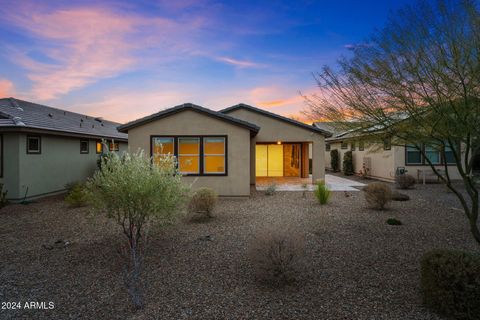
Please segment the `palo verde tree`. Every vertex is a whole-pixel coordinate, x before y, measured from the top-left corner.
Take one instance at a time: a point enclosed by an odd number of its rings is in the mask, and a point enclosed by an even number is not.
[[[180,177],[175,168],[173,157],[168,156],[156,160],[154,165],[150,159],[144,156],[143,151],[132,154],[125,153],[121,157],[115,153],[110,154],[108,160],[102,163],[101,168],[86,184],[86,188],[90,202],[94,205],[94,212],[103,213],[117,223],[125,236],[127,241],[120,251],[121,256],[124,260],[124,278],[127,289],[134,306],[138,309],[143,308],[143,286],[141,277],[149,227],[155,223],[169,223],[178,211],[178,207],[185,195],[187,190],[182,183]]]
[[[314,76],[320,89],[318,94],[306,98],[309,107],[304,112],[316,120],[322,118],[337,123],[341,128],[363,136],[368,133],[376,140],[390,138],[393,145],[409,145],[419,150],[434,172],[458,198],[468,219],[471,232],[480,245],[480,233],[478,224],[479,206],[479,191],[473,177],[473,157],[480,149],[480,16],[477,2],[468,0],[418,1],[415,5],[406,7],[390,17],[384,28],[377,31],[364,43],[356,46],[350,56],[341,58],[335,69],[327,66]],[[456,163],[453,167],[444,164],[440,171],[429,158],[424,146],[438,150],[443,158]],[[452,172],[456,168],[463,181],[463,187],[451,182]]]

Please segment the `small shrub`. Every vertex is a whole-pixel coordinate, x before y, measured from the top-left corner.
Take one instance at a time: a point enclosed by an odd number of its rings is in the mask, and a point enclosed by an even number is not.
[[[65,198],[66,203],[71,207],[82,207],[87,205],[88,203],[88,193],[86,192],[85,185],[81,183],[76,183],[76,184],[70,187],[71,188],[69,192]],[[68,185],[67,188],[69,187]]]
[[[346,151],[343,157],[343,171],[344,175],[352,175],[354,174],[353,161],[353,155],[352,151]]]
[[[277,184],[269,184],[265,192],[266,195],[269,196],[273,195],[276,191],[277,186],[275,185]]]
[[[402,222],[401,221],[394,218],[390,218],[385,222],[389,225],[402,225]]]
[[[334,172],[340,171],[339,170],[339,154],[338,150],[335,149],[330,151],[331,163],[331,167]]]
[[[2,183],[0,183],[0,208],[2,208],[8,204],[8,202],[6,198],[8,191],[8,190],[3,191],[4,184]]]
[[[305,270],[305,241],[304,237],[298,230],[290,228],[272,228],[260,231],[255,237],[249,249],[249,254],[250,260],[254,268],[257,279],[261,282],[268,285],[279,287],[298,281]]]
[[[406,201],[410,200],[410,197],[407,195],[396,191],[392,191],[391,199],[394,201]]]
[[[217,194],[213,190],[209,188],[199,188],[194,194],[191,199],[189,204],[189,208],[191,212],[203,214],[206,217],[211,218],[218,198]]]
[[[326,185],[324,180],[321,180],[317,182],[317,187],[315,191],[315,195],[321,205],[326,204],[327,204],[331,194],[331,192]]]
[[[363,188],[365,196],[367,202],[370,207],[376,209],[383,210],[390,201],[392,192],[390,188],[387,184],[379,182],[374,182]]]
[[[480,319],[480,255],[453,250],[433,250],[425,254],[421,260],[421,287],[424,303],[438,313],[458,319]]]
[[[416,183],[416,179],[411,175],[407,174],[403,174],[401,175],[397,175],[395,178],[395,180],[397,188],[402,189],[408,189],[412,188],[415,184]]]

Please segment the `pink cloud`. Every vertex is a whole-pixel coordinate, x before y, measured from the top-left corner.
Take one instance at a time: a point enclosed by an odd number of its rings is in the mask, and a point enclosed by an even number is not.
[[[3,98],[13,96],[15,91],[14,89],[14,85],[10,80],[6,79],[0,79],[0,98]]]
[[[255,68],[264,67],[264,65],[249,61],[244,60],[240,60],[228,57],[217,57],[217,60],[233,65],[240,68]]]

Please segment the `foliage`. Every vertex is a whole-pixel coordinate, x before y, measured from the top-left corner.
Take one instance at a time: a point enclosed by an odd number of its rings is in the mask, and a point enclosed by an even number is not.
[[[354,174],[353,159],[353,155],[352,151],[348,151],[344,153],[343,160],[343,173],[346,175],[352,175]]]
[[[276,184],[273,183],[273,184],[268,185],[266,191],[265,190],[265,195],[269,196],[274,195],[275,191],[276,193],[276,188],[277,188]]]
[[[390,188],[387,184],[380,182],[373,182],[363,188],[364,195],[367,202],[370,207],[375,209],[382,210],[384,209],[386,205],[390,202],[392,193]]]
[[[8,204],[8,202],[6,198],[8,191],[8,190],[3,191],[4,184],[2,183],[0,183],[0,209]]]
[[[402,222],[401,221],[394,218],[390,218],[388,219],[387,219],[386,223],[389,225],[393,225],[397,226],[398,225],[402,225]]]
[[[337,125],[337,130],[348,131],[351,136],[361,136],[363,140],[378,141],[390,137],[393,145],[403,146],[408,145],[420,152],[423,158],[438,177],[459,199],[469,224],[472,235],[480,246],[479,211],[479,186],[474,182],[473,169],[474,155],[480,152],[480,75],[480,45],[480,8],[477,2],[472,0],[459,1],[439,0],[435,1],[416,1],[391,15],[384,28],[376,30],[364,45],[354,46],[352,55],[339,60],[338,67],[325,67],[315,77],[321,93],[306,98],[309,106],[305,113],[313,119],[324,119]],[[430,160],[423,145],[439,152],[442,159],[450,158],[454,166],[442,165],[441,172]],[[454,169],[463,180],[463,184],[453,184],[450,175]]]
[[[199,188],[194,194],[191,199],[189,205],[189,209],[191,212],[204,214],[206,218],[212,218],[212,214],[218,199],[217,195],[212,189],[208,188]]]
[[[102,152],[102,153],[97,160],[97,165],[98,169],[102,169],[102,167],[116,154],[112,152]]]
[[[85,185],[81,183],[75,183],[74,185],[68,186],[67,185],[67,190],[70,190],[65,198],[66,203],[71,207],[82,207],[87,205],[88,203],[88,194],[86,190],[85,189]]]
[[[402,175],[397,175],[395,178],[395,180],[397,188],[402,189],[408,189],[412,188],[415,184],[416,183],[416,179],[411,175],[407,174],[400,174]]]
[[[397,191],[392,191],[391,198],[391,200],[396,201],[406,201],[410,200],[410,197],[408,195],[401,193]]]
[[[439,313],[457,319],[480,319],[480,255],[453,250],[433,250],[425,254],[421,260],[421,286],[424,303]]]
[[[336,149],[334,149],[330,151],[331,165],[331,167],[334,172],[338,172],[340,167],[339,164],[340,160],[339,151]]]
[[[142,274],[146,241],[146,235],[150,226],[154,223],[162,223],[171,222],[178,212],[178,208],[186,194],[187,190],[182,183],[180,175],[176,171],[173,157],[168,156],[161,159],[159,165],[152,165],[151,159],[145,156],[142,152],[131,154],[126,153],[121,157],[113,152],[108,161],[103,163],[101,170],[97,171],[92,178],[87,181],[86,185],[89,201],[93,204],[94,212],[105,214],[109,218],[114,220],[120,227],[127,239],[127,243],[120,250],[125,262],[123,275],[129,295],[135,307],[143,308],[143,291]]]
[[[270,227],[270,228],[259,230],[249,248],[249,254],[250,260],[254,268],[257,279],[262,283],[276,287],[280,287],[297,281],[305,270],[305,240],[303,235],[296,229],[289,227]]]
[[[331,195],[331,192],[327,186],[324,180],[321,180],[317,182],[317,187],[315,191],[315,195],[321,205],[326,204],[327,204],[329,199]]]

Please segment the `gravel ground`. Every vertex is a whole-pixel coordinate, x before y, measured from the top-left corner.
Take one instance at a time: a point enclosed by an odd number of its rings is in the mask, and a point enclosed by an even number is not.
[[[413,200],[393,203],[384,212],[367,209],[361,192],[334,193],[331,203],[325,206],[318,205],[310,192],[305,200],[300,192],[277,192],[272,197],[256,192],[250,199],[221,199],[216,210],[216,218],[206,223],[181,222],[173,226],[151,232],[146,274],[147,297],[145,310],[135,312],[131,310],[122,282],[116,249],[122,236],[112,223],[100,217],[86,217],[87,209],[69,209],[58,196],[26,206],[13,205],[0,209],[0,257],[0,301],[52,301],[56,305],[54,310],[0,310],[0,319],[281,319],[441,319],[422,306],[419,294],[419,259],[426,250],[440,247],[478,251],[479,247],[473,240],[462,212],[451,208],[457,205],[434,200],[451,197],[441,185],[428,186],[406,191]],[[306,234],[309,269],[297,285],[281,289],[263,287],[256,283],[247,260],[247,248],[256,230],[276,223],[289,223],[295,225]],[[399,218],[405,225],[389,226],[384,222],[389,218]],[[70,242],[69,246],[57,248],[54,242],[59,239]],[[49,250],[42,245],[54,247]]]

